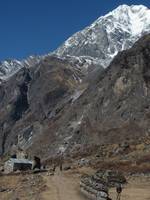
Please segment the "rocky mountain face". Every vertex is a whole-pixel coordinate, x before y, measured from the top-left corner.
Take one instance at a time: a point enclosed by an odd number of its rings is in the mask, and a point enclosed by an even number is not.
[[[68,63],[51,56],[45,59],[37,66],[31,70],[27,71],[22,69],[11,81],[4,84],[1,91],[8,91],[1,94],[1,109],[3,113],[0,120],[1,124],[2,150],[7,152],[13,144],[17,144],[31,153],[40,155],[47,157],[54,154],[59,150],[69,153],[73,153],[89,146],[120,143],[123,141],[138,141],[143,137],[150,136],[150,122],[149,113],[150,103],[149,99],[150,93],[150,77],[149,73],[150,65],[150,34],[141,39],[130,49],[122,52],[118,54],[107,69],[99,73],[93,81],[88,84],[85,82],[80,83],[79,77],[83,76],[81,71],[77,70]],[[11,87],[6,84],[11,84]]]
[[[108,68],[102,73],[101,72],[89,87],[78,96],[75,101],[69,101],[61,111],[61,112],[52,117],[48,124],[47,130],[41,135],[37,141],[40,141],[40,146],[31,146],[31,152],[37,152],[48,156],[49,154],[57,151],[58,148],[68,152],[74,151],[85,145],[119,143],[123,141],[138,141],[139,139],[150,135],[150,119],[149,115],[150,109],[150,54],[150,35],[147,35],[138,41],[131,49],[119,53]]]
[[[96,20],[94,23],[83,30],[78,32],[71,37],[60,47],[54,52],[61,57],[67,56],[65,57],[71,57],[77,60],[84,60],[84,66],[87,67],[92,63],[103,66],[103,67],[107,67],[117,53],[123,50],[128,49],[143,35],[150,32],[150,10],[146,7],[141,5],[137,6],[132,6],[122,5],[114,10]]]
[[[78,69],[73,67],[69,63],[52,56],[46,57],[33,67],[28,68],[24,67],[22,68],[7,81],[2,81],[0,87],[0,108],[1,112],[0,119],[0,152],[1,154],[7,151],[14,144],[19,144],[22,148],[26,148],[31,145],[32,145],[34,136],[36,138],[38,134],[43,134],[44,130],[47,126],[48,122],[54,117],[60,113],[68,101],[73,101],[77,97],[73,95],[82,78],[82,73]],[[78,92],[76,95],[80,95]]]
[[[149,112],[150,104],[149,100],[150,92],[150,35],[143,36],[130,50],[122,51],[132,46],[135,41],[150,31],[150,10],[143,6],[130,6],[123,5],[99,19],[89,27],[73,36],[61,47],[51,54],[41,57],[31,57],[22,61],[13,60],[5,61],[0,64],[0,155],[8,152],[16,145],[28,151],[32,154],[42,155],[45,158],[55,154],[60,150],[69,153],[78,152],[88,146],[117,143],[138,139],[142,137],[149,136],[150,132],[149,121]],[[117,55],[108,68],[102,69],[100,66],[106,67],[117,53]]]

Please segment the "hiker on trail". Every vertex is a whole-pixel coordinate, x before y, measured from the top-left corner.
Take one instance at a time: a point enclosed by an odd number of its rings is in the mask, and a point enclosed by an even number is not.
[[[55,161],[54,162],[53,172],[55,172],[57,166],[58,167],[60,168],[60,171],[64,170],[63,169],[63,154],[60,150],[57,154],[57,157]]]
[[[120,200],[121,198],[122,187],[121,184],[118,184],[118,186],[116,188],[117,195],[117,199],[115,200]]]

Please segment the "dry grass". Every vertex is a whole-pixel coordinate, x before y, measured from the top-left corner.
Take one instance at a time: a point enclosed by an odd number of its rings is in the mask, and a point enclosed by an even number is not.
[[[108,162],[104,162],[100,161],[100,162],[94,164],[96,165],[92,166],[96,169],[102,169],[106,170],[109,169],[113,170],[117,170],[121,171],[125,173],[132,173],[130,174],[142,173],[146,174],[150,173],[150,162],[148,163],[144,162],[144,163],[142,162],[137,164],[136,162],[134,163],[130,161],[124,161]]]

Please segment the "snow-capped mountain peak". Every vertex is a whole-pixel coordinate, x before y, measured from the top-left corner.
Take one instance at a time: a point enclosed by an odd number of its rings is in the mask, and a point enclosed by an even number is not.
[[[147,23],[149,26],[150,20],[150,10],[146,7],[142,5],[136,6],[138,5],[127,6],[129,5],[122,5],[113,11],[108,13],[104,18],[113,17],[113,20],[114,18],[116,22],[119,22],[122,27],[123,28],[127,31],[129,31],[134,36],[141,34],[143,30],[145,30]],[[102,19],[101,17],[100,20]]]
[[[54,54],[59,58],[66,59],[81,69],[86,73],[90,66],[100,67],[99,66],[107,67],[118,52],[129,48],[143,35],[150,32],[150,9],[142,5],[130,5],[132,6],[124,5],[120,5],[119,7],[105,15],[100,17],[94,22],[83,30],[76,33],[72,36],[61,46],[55,51],[47,55]],[[0,80],[6,80],[14,74],[19,70],[24,67],[30,67],[35,65],[43,59],[46,55],[44,56],[31,56],[28,58],[21,61],[15,60],[7,60],[0,63]]]
[[[107,67],[116,54],[120,51],[130,48],[139,38],[145,34],[150,32],[150,9],[142,5],[132,5],[130,6],[126,5],[122,5],[105,15],[97,19],[94,23],[87,27],[83,30],[75,34],[71,37],[59,48],[55,52],[53,52],[62,57],[67,56],[75,56],[79,58],[82,56],[82,58],[91,57],[96,60],[96,62],[103,66],[103,67]]]

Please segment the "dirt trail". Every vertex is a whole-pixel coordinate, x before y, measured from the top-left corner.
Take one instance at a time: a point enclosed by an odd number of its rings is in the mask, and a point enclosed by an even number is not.
[[[42,194],[43,200],[85,200],[85,198],[80,194],[79,189],[79,181],[78,177],[72,176],[74,177],[70,177],[69,175],[62,173],[58,172],[53,176],[44,176],[44,178],[48,187],[48,189]]]
[[[62,173],[58,172],[53,176],[44,176],[44,180],[46,181],[47,189],[42,195],[42,200],[85,200],[84,196],[80,193],[79,188],[79,176],[76,175],[78,174],[74,174]],[[121,200],[150,200],[150,178],[146,179],[145,177],[141,178],[142,177],[136,177],[138,178],[130,179],[128,184],[127,185],[123,190]],[[114,189],[109,191],[110,197],[114,200],[116,199],[116,192]]]
[[[71,170],[64,172],[57,171],[54,176],[48,176],[47,173],[35,174],[18,175],[8,176],[4,176],[0,177],[0,189],[6,189],[6,191],[0,191],[0,200],[17,200],[15,199],[24,200],[88,200],[80,192],[79,184],[81,175],[86,174],[92,174],[95,172],[89,168],[80,168],[82,169]],[[124,189],[122,193],[121,200],[150,200],[150,176],[140,176],[134,177],[127,177],[128,183]],[[114,189],[109,191],[110,196],[112,200],[116,200],[116,192]]]

